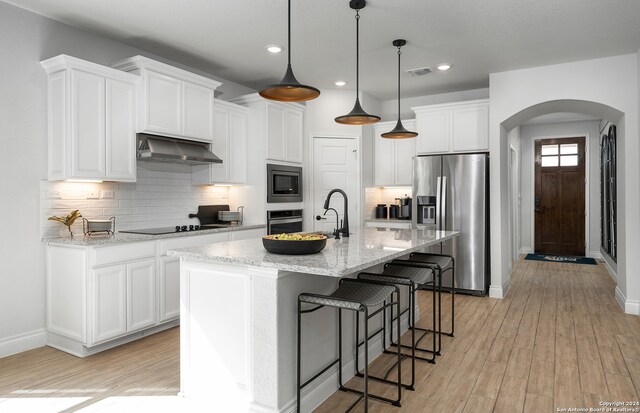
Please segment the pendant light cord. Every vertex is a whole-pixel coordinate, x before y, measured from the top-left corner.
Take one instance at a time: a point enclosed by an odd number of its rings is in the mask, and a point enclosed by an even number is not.
[[[291,64],[291,0],[288,0],[288,51],[288,65],[290,68]]]
[[[400,76],[401,66],[400,62],[401,56],[401,46],[398,46],[398,95],[398,120],[402,119],[401,118],[400,111]]]
[[[357,9],[355,19],[356,17],[356,100],[359,100],[359,20],[360,18],[359,13],[359,9]]]

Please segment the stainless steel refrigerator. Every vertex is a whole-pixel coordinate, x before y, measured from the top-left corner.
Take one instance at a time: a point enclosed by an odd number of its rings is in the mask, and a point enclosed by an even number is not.
[[[432,247],[427,252],[452,255],[455,259],[455,289],[482,296],[488,292],[490,278],[489,259],[489,154],[453,154],[444,155],[418,156],[414,158],[413,197],[413,212],[412,220],[415,227],[422,228],[460,231],[460,236]],[[443,287],[451,286],[451,271],[443,275]]]

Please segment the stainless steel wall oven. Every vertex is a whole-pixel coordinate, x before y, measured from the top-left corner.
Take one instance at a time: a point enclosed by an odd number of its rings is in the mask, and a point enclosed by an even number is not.
[[[268,235],[275,234],[301,232],[303,229],[303,219],[302,210],[278,210],[276,211],[267,211],[267,227]]]

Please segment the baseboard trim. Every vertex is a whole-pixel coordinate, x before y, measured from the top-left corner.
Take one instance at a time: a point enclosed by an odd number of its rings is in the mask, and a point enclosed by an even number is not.
[[[615,293],[615,297],[617,302],[620,307],[626,314],[635,315],[640,315],[640,300],[628,300],[624,294],[621,291],[618,286],[616,286]]]
[[[603,259],[602,261],[606,269],[608,270],[609,274],[613,280],[613,281],[617,283],[617,274],[615,270],[613,270],[613,269],[607,261],[608,260]]]
[[[598,251],[588,251],[587,253],[587,257],[593,258],[599,260],[603,260],[603,258],[602,254]]]
[[[308,391],[302,391],[301,411],[312,411],[319,406],[334,393],[338,390],[338,366],[329,370],[319,377],[316,382],[310,384]],[[375,360],[382,352],[382,342],[381,333],[369,342],[369,355],[371,361]],[[350,359],[346,359],[342,367],[342,372],[343,382],[346,383],[354,376],[355,366],[355,358],[351,357]],[[296,401],[295,398],[286,403],[279,413],[296,413]],[[408,325],[408,313],[401,318],[401,330],[406,332]],[[360,365],[364,359],[364,349],[359,350]],[[264,410],[256,409],[252,406],[251,413],[263,413]]]
[[[491,285],[489,289],[489,297],[493,298],[497,298],[501,299],[505,298],[509,290],[510,286],[510,277],[505,280],[504,285]]]
[[[29,332],[8,337],[0,340],[0,358],[26,351],[36,348],[46,346],[46,331],[43,327],[43,329],[34,330]]]
[[[526,247],[526,248],[524,247],[520,249],[520,253],[521,255],[526,254],[533,253],[533,249]]]

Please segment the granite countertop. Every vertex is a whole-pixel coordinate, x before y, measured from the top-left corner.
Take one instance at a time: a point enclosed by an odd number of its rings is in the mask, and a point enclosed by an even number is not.
[[[410,220],[405,219],[385,218],[368,218],[364,220],[366,221],[364,222],[373,222],[394,223],[406,223],[410,224],[413,222]]]
[[[244,225],[238,225],[226,227],[187,232],[178,232],[166,234],[154,235],[123,233],[117,232],[111,236],[96,235],[92,236],[76,235],[73,237],[65,237],[45,239],[44,241],[50,245],[77,246],[83,246],[87,247],[96,246],[109,246],[135,242],[151,241],[161,239],[211,234],[254,229],[266,228],[266,224],[255,224],[253,225],[248,224]]]
[[[240,264],[302,273],[341,277],[402,256],[426,246],[432,245],[457,236],[460,232],[417,229],[403,229],[381,230],[377,228],[359,228],[358,232],[340,240],[328,239],[325,249],[317,254],[297,256],[293,255],[279,255],[270,253],[264,249],[261,239],[250,239],[178,249],[168,251],[168,255],[181,257],[186,260],[218,264]]]

